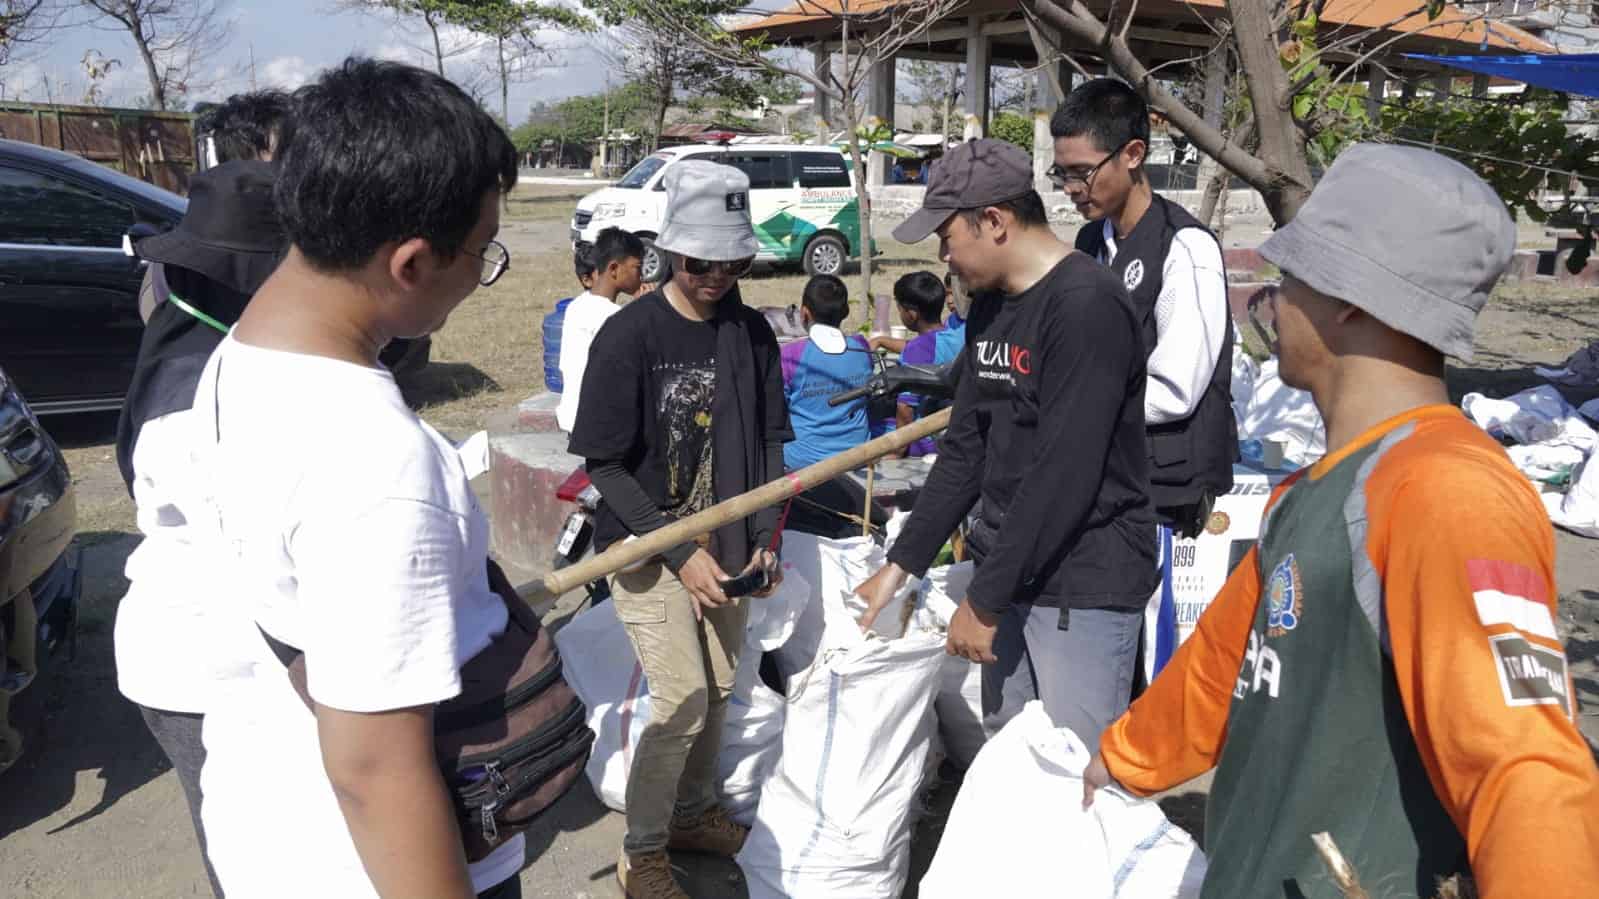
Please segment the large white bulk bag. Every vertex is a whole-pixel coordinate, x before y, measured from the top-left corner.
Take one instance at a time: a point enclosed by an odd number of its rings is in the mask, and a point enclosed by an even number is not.
[[[1192,899],[1198,895],[1205,871],[1205,858],[1189,835],[1169,822],[1154,801],[1133,799],[1115,788],[1099,789],[1090,810],[1082,809],[1082,773],[1091,759],[1085,745],[1068,729],[1055,727],[1040,702],[1029,702],[983,749],[967,773],[940,840],[938,851],[918,890],[922,899],[970,899],[974,896],[1017,897],[1065,896],[1074,899]]]
[[[902,891],[909,859],[909,813],[923,779],[931,735],[929,712],[944,657],[944,637],[918,629],[899,639],[886,640],[855,628],[840,591],[823,597],[826,631],[816,664],[791,678],[781,760],[763,789],[755,823],[737,860],[745,875],[751,899],[892,899]]]
[[[934,711],[945,754],[952,763],[963,769],[969,767],[986,741],[982,708],[982,667],[960,656],[947,656],[939,676],[939,685],[934,701]],[[925,612],[926,618],[918,618],[928,630],[945,633],[975,574],[975,565],[969,561],[929,570],[922,582],[918,616]]]

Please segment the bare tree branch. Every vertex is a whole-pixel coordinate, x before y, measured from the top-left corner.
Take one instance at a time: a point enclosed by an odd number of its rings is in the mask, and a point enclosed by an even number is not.
[[[225,44],[231,33],[233,23],[224,16],[226,0],[79,0],[82,6],[103,29],[127,31],[142,60],[151,89],[151,103],[156,109],[167,110],[182,96],[208,87],[195,80],[199,67]]]

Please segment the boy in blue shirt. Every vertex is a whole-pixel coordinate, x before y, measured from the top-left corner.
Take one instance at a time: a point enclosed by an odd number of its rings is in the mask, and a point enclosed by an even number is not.
[[[817,275],[808,282],[803,293],[801,316],[811,338],[786,344],[781,351],[781,366],[791,421],[796,437],[784,447],[785,467],[793,471],[864,443],[869,439],[865,399],[835,407],[827,405],[829,396],[862,386],[872,375],[871,355],[866,341],[857,334],[846,339],[839,329],[849,312],[848,290],[842,280],[832,275]],[[823,352],[819,345],[846,346],[845,352],[835,355]]]
[[[917,335],[904,342],[899,359],[904,364],[932,365],[940,363],[938,348],[938,335],[945,327],[941,320],[947,301],[946,285],[933,272],[919,271],[902,276],[894,285],[894,296],[904,326]],[[923,399],[914,393],[903,393],[897,400],[896,427],[903,427],[915,421],[923,410]],[[920,439],[909,447],[907,454],[915,458],[936,453],[936,438]],[[889,348],[888,339],[876,338],[873,343],[874,348],[879,344]]]

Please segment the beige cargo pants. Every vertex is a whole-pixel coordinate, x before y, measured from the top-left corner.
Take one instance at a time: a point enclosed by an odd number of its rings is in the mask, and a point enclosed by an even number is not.
[[[647,677],[650,695],[650,717],[633,756],[625,798],[627,822],[623,850],[632,855],[666,849],[672,818],[696,816],[717,802],[715,781],[721,736],[747,617],[745,599],[704,613],[703,621],[695,619],[692,597],[668,568],[658,562],[612,578],[613,603]]]

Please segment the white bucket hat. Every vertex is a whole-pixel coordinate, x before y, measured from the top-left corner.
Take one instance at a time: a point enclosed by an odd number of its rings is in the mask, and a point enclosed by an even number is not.
[[[727,262],[747,259],[756,255],[758,246],[752,223],[749,202],[750,181],[745,173],[734,167],[698,159],[687,159],[669,167],[663,177],[667,203],[663,227],[655,242],[657,249],[688,258]]]

